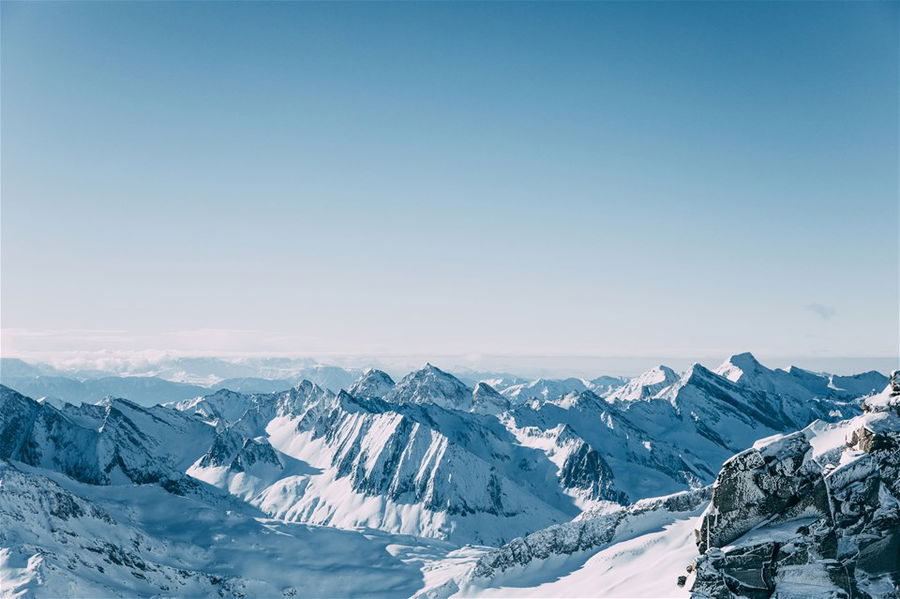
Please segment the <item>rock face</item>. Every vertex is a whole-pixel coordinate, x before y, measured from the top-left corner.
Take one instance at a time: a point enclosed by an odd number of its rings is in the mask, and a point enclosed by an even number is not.
[[[162,407],[145,408],[123,399],[106,399],[102,405],[64,406],[64,410],[59,410],[47,403],[40,403],[0,385],[0,459],[21,461],[26,464],[60,472],[76,480],[90,484],[105,485],[124,482],[142,484],[182,477],[185,468],[197,458],[211,442],[215,433],[213,428],[176,410]]]
[[[816,422],[797,433],[765,439],[725,463],[714,485],[712,499],[697,531],[697,544],[701,554],[691,595],[697,599],[741,597],[761,599],[772,597],[834,597],[869,599],[898,596],[900,584],[900,427],[898,375],[895,371],[885,392],[866,399],[863,416],[832,424]]]
[[[627,503],[627,495],[623,492],[616,490],[613,485],[614,476],[612,471],[599,452],[590,447],[585,441],[580,439],[571,441],[574,446],[565,459],[560,472],[560,482],[565,488],[582,491],[590,499],[612,501],[619,503]],[[561,437],[557,439],[557,445],[561,441]]]
[[[711,547],[721,547],[764,522],[770,522],[775,514],[779,520],[790,520],[805,514],[829,514],[828,498],[821,467],[806,455],[812,450],[804,432],[797,432],[740,453],[726,463],[716,480],[710,512],[703,518],[698,534],[698,547],[701,552]]]

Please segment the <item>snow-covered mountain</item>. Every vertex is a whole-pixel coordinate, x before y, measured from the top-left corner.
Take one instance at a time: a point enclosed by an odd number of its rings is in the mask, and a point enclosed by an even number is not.
[[[900,371],[885,390],[864,400],[864,414],[831,424],[818,420],[796,432],[764,438],[726,462],[711,487],[640,501],[626,507],[583,514],[571,522],[550,526],[473,557],[464,565],[427,585],[416,597],[434,599],[465,597],[686,597],[697,599],[776,597],[807,599],[822,597],[877,599],[900,596]]]
[[[784,397],[796,399],[854,398],[878,392],[887,384],[887,378],[880,373],[872,371],[850,376],[841,376],[824,373],[816,373],[791,366],[788,370],[767,368],[757,361],[751,353],[741,353],[733,356],[720,365],[714,372],[742,386]]]
[[[625,377],[604,375],[594,378],[587,382],[587,387],[599,396],[604,397],[628,383],[629,379]]]
[[[646,399],[654,396],[679,380],[679,375],[669,367],[660,365],[628,381],[623,385],[612,390],[607,396],[610,401],[625,401]]]
[[[384,397],[386,401],[399,404],[434,404],[449,409],[469,411],[474,407],[471,388],[455,377],[430,364],[426,364],[422,369],[413,372],[402,378]]]
[[[540,378],[533,381],[510,386],[502,391],[503,395],[517,403],[521,403],[533,399],[553,399],[574,392],[586,391],[588,387],[582,379],[572,378],[557,380]]]
[[[192,476],[236,493],[275,518],[347,527],[364,526],[390,531],[470,542],[494,543],[530,528],[536,520],[547,524],[567,519],[578,513],[571,500],[555,485],[546,484],[555,477],[555,469],[542,453],[519,446],[505,428],[492,416],[447,409],[434,403],[394,402],[354,397],[344,391],[337,395],[313,390],[297,402],[284,402],[285,397],[257,397],[244,400],[250,407],[240,419],[222,428],[210,450],[187,471]],[[250,438],[257,455],[265,442],[265,472],[249,470],[238,464]]]
[[[535,401],[516,407],[503,416],[504,423],[522,445],[543,450],[558,467],[561,484],[586,508],[598,501],[625,503],[644,497],[666,494],[700,485],[715,474],[712,468],[697,474],[691,464],[699,459],[685,459],[691,452],[651,438],[646,431],[617,406],[609,404],[590,391],[572,393],[557,400],[547,402]]]
[[[431,364],[394,383],[383,371],[367,371],[347,392],[335,395],[308,382],[284,394],[245,395],[222,392],[175,405],[220,428],[220,439],[208,456],[192,467],[191,475],[234,492],[273,515],[307,522],[382,528],[394,532],[432,536],[464,542],[496,542],[531,526],[526,520],[563,521],[581,509],[595,509],[699,487],[712,481],[722,462],[759,438],[801,426],[800,416],[782,412],[792,398],[738,385],[697,364],[680,378],[671,369],[659,368],[639,378],[636,395],[604,399],[587,389],[551,399],[534,399],[516,406],[483,382],[474,389]],[[264,477],[232,467],[246,441],[268,440],[276,457]],[[842,400],[823,400],[815,415],[832,418],[859,410]],[[301,475],[288,468],[298,460],[303,464]],[[660,390],[651,396],[645,389],[655,384]],[[503,492],[492,496],[494,486]]]
[[[373,588],[375,595],[392,584],[406,595],[416,592],[493,594],[519,576],[551,595],[568,590],[540,583],[554,554],[604,567],[622,567],[626,547],[655,542],[685,556],[688,520],[697,519],[707,485],[723,478],[722,465],[761,439],[801,429],[813,448],[847,428],[829,421],[866,422],[873,435],[858,434],[861,443],[885,450],[880,404],[893,405],[890,393],[867,398],[865,415],[859,397],[884,378],[876,373],[841,378],[798,369],[772,370],[741,353],[713,371],[697,364],[681,375],[662,366],[619,386],[606,379],[604,397],[585,384],[554,396],[548,380],[532,386],[538,395],[501,393],[482,381],[472,387],[430,363],[395,382],[384,372],[369,369],[337,393],[310,381],[277,392],[243,393],[225,389],[151,408],[116,398],[80,405],[33,400],[7,387],[0,388],[0,495],[13,488],[24,497],[20,502],[2,499],[0,530],[11,529],[0,547],[0,570],[25,593],[34,584],[45,595],[59,592],[61,582],[94,594],[149,594],[151,589],[191,594],[272,592],[265,576],[248,565],[211,566],[225,546],[197,533],[189,540],[142,513],[154,502],[190,513],[191,502],[229,535],[288,559],[259,536],[286,534],[302,540],[360,547],[359,569],[366,554],[405,574]],[[56,496],[88,519],[57,526],[89,539],[108,538],[120,563],[109,569],[109,554],[73,544],[70,550],[92,553],[75,575],[61,571],[76,562],[54,528],[45,535],[38,524],[17,525],[23,509],[39,522],[53,522]],[[423,555],[391,561],[404,544],[431,548]],[[182,548],[185,562],[162,560],[167,541]],[[200,582],[179,582],[168,568],[176,562]],[[830,449],[824,464],[843,464],[852,458]],[[96,505],[112,522],[97,524],[87,505]],[[134,576],[135,554],[143,558],[145,579]],[[297,582],[286,573],[276,581],[288,592]],[[141,534],[148,552],[125,546]],[[329,537],[331,528],[370,531]],[[535,551],[537,540],[550,538],[550,549]],[[479,573],[459,578],[463,562]],[[462,549],[465,544],[490,545],[501,549]],[[608,588],[627,589],[627,575]],[[731,566],[708,557],[718,572]],[[669,529],[680,531],[677,543],[666,535]],[[39,583],[41,576],[54,578],[53,585]],[[886,461],[881,477],[894,472]],[[672,591],[686,594],[690,584]]]
[[[59,472],[79,481],[94,484],[133,483],[138,484],[183,478],[186,468],[202,454],[212,441],[215,430],[199,420],[177,411],[160,406],[145,408],[122,399],[108,399],[100,405],[85,405],[78,407],[66,403],[61,411],[49,403],[40,403],[0,385],[0,458]]]
[[[643,497],[663,495],[709,483],[724,461],[759,438],[798,428],[817,418],[828,420],[851,416],[859,411],[858,405],[830,394],[820,398],[813,395],[804,387],[793,389],[796,393],[776,392],[732,381],[696,364],[680,377],[667,367],[655,368],[602,398],[589,391],[575,392],[551,401],[535,400],[513,408],[501,418],[523,445],[543,449],[559,467],[564,481],[571,482],[569,466],[589,458],[591,476],[580,480],[582,493],[575,493],[582,505],[588,500],[634,501]]]
[[[368,369],[349,387],[349,393],[355,397],[382,399],[395,387],[395,382],[388,374],[380,370],[374,369]]]
[[[483,413],[498,414],[504,412],[510,408],[510,402],[487,383],[483,382],[478,382],[473,390],[473,407],[475,411]]]
[[[601,376],[588,381],[577,378],[555,379],[539,378],[532,381],[524,381],[514,384],[499,386],[498,390],[514,403],[523,403],[530,400],[539,399],[547,400],[557,398],[575,392],[581,392],[589,390],[600,396],[605,396],[626,384],[629,380],[623,377]]]
[[[417,599],[443,599],[467,597],[687,597],[686,589],[678,584],[678,577],[697,554],[693,528],[704,508],[709,503],[710,487],[644,501],[599,514],[587,514],[572,521],[543,529],[482,553],[454,574],[428,586],[416,595]]]

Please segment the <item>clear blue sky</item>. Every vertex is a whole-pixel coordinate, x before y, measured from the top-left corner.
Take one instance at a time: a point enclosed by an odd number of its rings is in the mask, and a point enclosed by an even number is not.
[[[898,344],[898,3],[366,3],[2,3],[2,322],[4,353],[101,348],[315,352],[483,353],[690,356],[749,350],[768,355],[897,356]]]

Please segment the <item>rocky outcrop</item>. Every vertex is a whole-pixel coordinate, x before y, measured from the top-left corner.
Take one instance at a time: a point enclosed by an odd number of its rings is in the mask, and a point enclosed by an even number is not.
[[[625,493],[616,489],[614,483],[614,474],[602,455],[580,438],[575,438],[572,442],[574,446],[573,450],[568,454],[562,465],[559,476],[560,482],[564,488],[583,492],[588,499],[611,501],[623,504],[627,503],[628,498]],[[557,445],[563,439],[557,438]]]
[[[242,472],[256,464],[265,464],[279,469],[283,468],[283,464],[269,442],[264,437],[254,438],[245,438],[229,428],[219,433],[207,453],[196,463],[199,468],[226,468],[233,472]]]
[[[725,463],[714,485],[711,505],[704,514],[696,536],[700,555],[691,595],[697,599],[742,597],[764,599],[775,596],[807,597],[820,596],[867,599],[898,596],[900,589],[900,416],[895,409],[900,403],[899,377],[895,371],[887,390],[866,400],[863,415],[831,426],[818,422],[797,433],[763,440]]]
[[[232,462],[231,469],[235,471],[244,471],[258,465],[263,465],[279,469],[283,468],[282,462],[269,442],[264,438],[259,438],[255,439],[245,439],[242,448]]]
[[[762,523],[789,520],[807,514],[829,515],[828,498],[820,466],[808,457],[811,449],[804,433],[798,432],[742,452],[725,463],[713,487],[712,504],[702,520],[697,535],[698,549],[702,552],[711,547],[721,547]]]

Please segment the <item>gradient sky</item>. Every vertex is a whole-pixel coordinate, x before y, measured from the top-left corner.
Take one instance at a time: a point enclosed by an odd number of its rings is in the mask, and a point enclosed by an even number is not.
[[[894,3],[355,3],[2,3],[2,320],[4,355],[76,350],[173,350],[218,352],[475,353],[701,356],[747,350],[763,355],[896,356],[898,351],[898,5]]]

